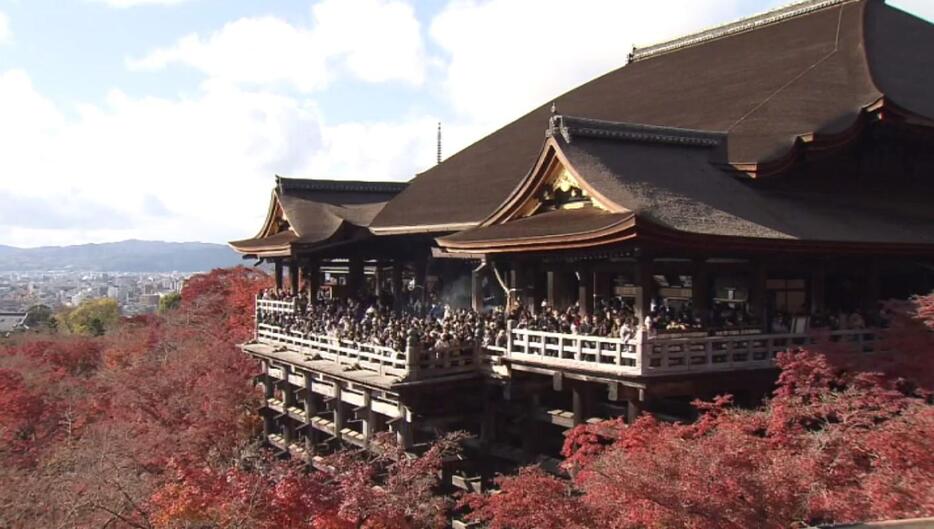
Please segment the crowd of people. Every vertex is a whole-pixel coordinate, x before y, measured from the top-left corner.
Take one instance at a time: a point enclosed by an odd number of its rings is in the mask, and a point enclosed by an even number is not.
[[[591,314],[582,314],[577,303],[561,310],[544,303],[534,311],[521,306],[508,311],[500,307],[484,312],[452,307],[431,296],[427,301],[415,300],[401,306],[394,306],[392,300],[374,296],[366,300],[346,299],[322,299],[310,304],[305,296],[294,297],[284,292],[272,289],[262,293],[261,298],[287,301],[295,304],[295,312],[259,311],[260,323],[272,324],[296,333],[324,335],[336,338],[390,347],[402,351],[411,339],[425,349],[462,347],[476,343],[501,347],[507,345],[507,328],[539,330],[548,332],[631,339],[640,328],[652,334],[657,330],[685,330],[699,327],[701,321],[693,316],[689,306],[675,309],[659,301],[652,303],[650,314],[641,322],[637,319],[632,305],[618,298],[598,302]]]
[[[501,307],[483,312],[462,308],[454,308],[442,302],[432,293],[426,301],[417,299],[396,304],[390,296],[374,296],[367,299],[320,299],[310,304],[305,296],[293,297],[284,292],[271,289],[262,293],[261,298],[287,301],[295,303],[295,312],[257,311],[260,323],[273,324],[294,333],[324,335],[340,339],[389,347],[401,352],[412,341],[425,350],[466,347],[478,343],[487,346],[506,347],[508,327],[567,334],[632,339],[640,331],[652,336],[660,332],[679,332],[709,329],[751,328],[760,324],[745,309],[736,304],[716,304],[703,314],[693,308],[689,300],[676,305],[660,299],[651,300],[647,315],[640,322],[631,304],[618,297],[599,301],[589,314],[584,313],[576,303],[563,310],[544,303],[532,310],[528,307],[518,307],[507,311]],[[879,323],[863,313],[816,314],[809,318],[809,327],[826,327],[834,330],[863,328]],[[779,313],[768,322],[772,333],[794,332],[792,317]]]

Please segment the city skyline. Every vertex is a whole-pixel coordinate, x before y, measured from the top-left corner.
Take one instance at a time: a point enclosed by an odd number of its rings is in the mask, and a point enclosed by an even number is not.
[[[556,95],[623,64],[633,44],[648,44],[785,4],[777,0],[630,3],[593,1],[584,9],[555,2],[488,1],[480,2],[325,1],[266,4],[209,0],[89,0],[70,2],[0,0],[0,138],[4,149],[0,164],[0,244],[27,247],[119,241],[128,239],[221,242],[251,235],[266,213],[255,205],[273,188],[273,174],[307,178],[406,180],[435,163],[435,125],[443,123],[445,157]],[[888,2],[930,20],[934,15],[934,4],[918,0]]]

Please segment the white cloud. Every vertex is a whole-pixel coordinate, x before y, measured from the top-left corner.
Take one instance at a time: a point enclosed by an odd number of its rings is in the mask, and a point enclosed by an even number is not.
[[[0,212],[0,242],[24,246],[137,239],[224,241],[251,236],[262,223],[274,175],[343,179],[407,179],[433,162],[435,118],[418,116],[391,123],[325,124],[314,101],[263,91],[249,91],[217,80],[204,84],[195,95],[174,99],[129,96],[118,90],[111,91],[103,104],[78,106],[76,117],[69,117],[35,89],[25,72],[11,71],[0,74],[0,145],[11,146],[0,159],[0,201],[11,206]]]
[[[175,100],[155,98],[132,98],[116,90],[110,93],[105,104],[81,106],[78,118],[70,120],[33,89],[23,71],[0,75],[0,143],[17,146],[0,157],[0,189],[24,203],[49,204],[27,216],[0,219],[6,242],[30,245],[67,239],[72,242],[120,239],[132,237],[178,240],[207,239],[217,241],[251,234],[261,222],[264,205],[276,171],[301,170],[320,145],[317,108],[311,103],[265,92],[247,92],[219,83],[205,86],[197,96]]]
[[[425,59],[419,23],[411,6],[398,1],[376,0],[326,0],[312,7],[313,25],[307,29],[274,17],[242,18],[207,36],[194,34],[182,38],[171,47],[154,50],[144,57],[127,61],[128,67],[135,70],[160,70],[174,64],[183,64],[201,71],[210,77],[232,82],[259,85],[289,84],[304,92],[325,88],[339,73],[346,72],[358,79],[369,82],[401,81],[418,86],[424,80]]]
[[[10,41],[12,38],[12,32],[10,28],[9,17],[4,13],[0,11],[0,44]]]
[[[932,22],[934,22],[934,3],[929,0],[888,0],[888,4],[908,12],[914,15]]]
[[[411,116],[405,119],[391,122],[365,122],[343,123],[323,127],[322,136],[323,142],[321,152],[312,158],[308,172],[320,178],[334,178],[388,180],[407,180],[436,163],[437,118],[430,116]],[[474,140],[478,131],[460,126],[448,126],[444,128],[445,145],[449,144],[455,149],[463,147],[467,139]]]
[[[559,0],[454,0],[432,22],[429,33],[448,56],[444,84],[451,105],[460,115],[483,121],[488,127],[502,125],[561,93],[624,64],[634,43],[644,45],[691,32],[736,16],[738,12],[764,9],[760,1],[755,9],[749,0],[654,0],[650,2],[625,2],[617,0],[585,0],[570,2]],[[771,4],[780,4],[786,0],[767,0]]]
[[[87,0],[96,3],[104,4],[111,7],[120,8],[125,8],[148,5],[155,5],[170,6],[185,3],[192,0]]]

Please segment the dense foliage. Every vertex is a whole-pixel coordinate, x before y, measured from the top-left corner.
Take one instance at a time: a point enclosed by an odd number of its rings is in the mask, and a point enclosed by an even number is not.
[[[342,454],[331,463],[334,474],[309,473],[290,462],[274,459],[256,447],[258,395],[250,380],[257,367],[235,347],[252,335],[253,295],[270,283],[266,275],[243,267],[192,277],[175,308],[168,306],[161,315],[124,319],[104,326],[108,333],[28,333],[0,345],[0,528],[209,528],[213,527],[266,528],[435,527],[450,505],[432,494],[441,460],[453,447],[454,440],[443,441],[421,459],[390,461],[391,449],[377,459],[365,459],[359,454]],[[67,314],[68,325],[82,325],[91,319]],[[97,304],[81,313],[100,315]]]
[[[213,528],[276,529],[424,528],[444,526],[452,504],[435,493],[441,462],[456,450],[457,438],[444,439],[421,458],[406,458],[389,445],[380,456],[345,451],[323,461],[324,471],[309,471],[258,449],[258,395],[250,380],[256,368],[235,346],[252,335],[253,294],[270,283],[265,274],[238,267],[193,277],[179,299],[157,315],[124,319],[106,325],[102,336],[61,331],[23,334],[0,345],[0,528],[60,527],[65,528],[209,529]],[[571,479],[559,479],[533,467],[500,479],[500,493],[464,497],[474,516],[497,528],[693,528],[799,527],[809,523],[934,515],[934,408],[929,390],[934,382],[934,296],[892,306],[893,322],[889,345],[903,354],[874,355],[870,365],[828,343],[812,351],[792,351],[782,355],[779,386],[769,403],[753,411],[733,408],[728,396],[700,404],[701,420],[689,425],[660,423],[646,415],[630,427],[616,421],[579,427],[568,434],[564,450]]]

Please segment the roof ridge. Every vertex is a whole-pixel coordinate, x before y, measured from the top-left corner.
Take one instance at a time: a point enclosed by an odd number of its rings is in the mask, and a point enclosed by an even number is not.
[[[652,125],[640,123],[611,121],[555,114],[550,118],[546,136],[551,137],[560,134],[566,142],[571,143],[574,136],[615,139],[636,141],[713,147],[721,143],[726,133],[722,131],[715,131]]]
[[[277,186],[281,189],[308,191],[348,191],[367,192],[400,192],[408,186],[408,182],[378,181],[350,180],[320,179],[308,179],[283,177],[276,175]]]
[[[804,0],[791,3],[775,9],[702,30],[686,35],[640,48],[635,46],[629,56],[629,63],[705,43],[709,41],[757,29],[763,26],[770,25],[832,7],[859,0]]]

